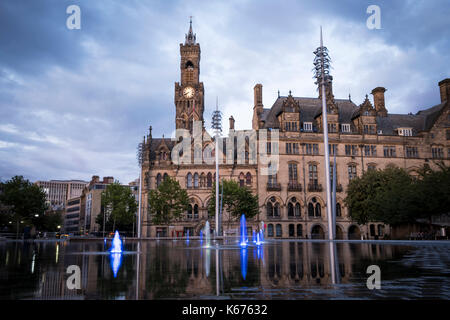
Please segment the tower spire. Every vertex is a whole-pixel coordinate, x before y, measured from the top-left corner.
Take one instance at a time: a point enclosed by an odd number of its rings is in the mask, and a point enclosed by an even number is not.
[[[196,44],[196,34],[193,33],[192,24],[192,16],[190,16],[190,25],[189,30],[187,35],[186,33],[185,40],[185,45],[192,45]]]

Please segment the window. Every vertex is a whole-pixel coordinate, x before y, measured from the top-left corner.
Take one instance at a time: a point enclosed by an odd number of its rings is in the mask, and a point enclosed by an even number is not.
[[[406,147],[406,157],[409,158],[417,158],[419,157],[418,152],[418,148],[416,147]]]
[[[376,170],[376,165],[374,164],[368,164],[368,170]]]
[[[286,143],[286,154],[291,154],[292,152],[292,144],[290,143]]]
[[[302,237],[303,235],[302,229],[302,225],[300,224],[298,224],[297,227],[297,237]]]
[[[433,147],[432,150],[432,158],[435,159],[442,159],[444,156],[443,152],[443,148],[437,147]]]
[[[159,187],[160,183],[161,185],[161,180],[162,178],[160,173],[158,173],[156,179],[156,187]]]
[[[273,237],[274,235],[274,229],[272,224],[268,224],[268,237]]]
[[[295,235],[295,228],[294,224],[289,224],[289,230],[288,228],[289,236],[290,237],[294,237]]]
[[[212,187],[212,174],[209,172],[207,175],[207,187],[210,188]]]
[[[199,212],[199,207],[196,203],[194,206],[194,219],[198,219],[199,215],[198,216]]]
[[[310,155],[315,154],[313,155],[318,155],[319,153],[319,151],[318,144],[308,144],[304,145],[306,146],[306,154]]]
[[[376,155],[376,145],[365,145],[364,148],[364,155],[366,156],[370,156],[375,157]]]
[[[328,123],[328,132],[331,133],[336,133],[337,131],[337,124],[335,123]]]
[[[289,182],[292,183],[297,183],[298,179],[297,168],[297,164],[293,163],[289,163],[288,165],[289,177]]]
[[[321,206],[319,202],[317,201],[316,197],[313,197],[309,203],[308,206],[308,216],[313,217],[320,217],[321,215]]]
[[[342,216],[341,209],[341,205],[338,203],[336,203],[336,215],[337,217],[341,217]]]
[[[337,149],[338,151],[338,145],[336,144],[329,144],[329,154],[332,155],[338,154]]]
[[[189,172],[187,175],[187,188],[192,188],[192,174]]]
[[[267,154],[271,154],[271,142],[267,142],[266,145],[267,150]]]
[[[280,204],[277,202],[275,197],[271,197],[266,206],[267,213],[267,217],[279,217],[280,215]]]
[[[194,188],[198,188],[199,186],[199,177],[198,173],[195,173],[194,176]]]
[[[303,130],[306,131],[313,131],[313,127],[312,122],[304,122],[303,125]]]
[[[240,187],[244,187],[245,183],[244,175],[241,171],[239,178],[239,183]]]
[[[299,203],[295,197],[294,197],[289,201],[288,206],[288,217],[299,217],[300,215],[300,205]]]
[[[276,237],[282,237],[282,228],[281,224],[277,224],[276,227]]]
[[[412,129],[410,128],[401,128],[399,129],[398,130],[398,134],[401,136],[412,136]]]
[[[348,156],[357,156],[358,152],[357,147],[356,145],[345,145],[345,154]]]
[[[396,150],[395,146],[384,146],[384,157],[396,157]]]
[[[251,186],[252,182],[252,177],[249,171],[246,175],[246,184],[247,186]]]
[[[351,164],[349,165],[348,166],[348,171],[349,181],[350,181],[357,176],[356,171],[356,166],[355,164]]]
[[[364,134],[374,134],[376,133],[376,129],[375,125],[365,125],[364,124],[363,129]]]
[[[285,125],[285,131],[298,131],[297,128],[297,122],[286,122]]]
[[[348,133],[352,132],[350,130],[350,124],[342,124],[341,127],[341,132],[344,133]]]
[[[309,183],[315,185],[319,184],[318,183],[317,166],[318,165],[313,164],[309,164]]]

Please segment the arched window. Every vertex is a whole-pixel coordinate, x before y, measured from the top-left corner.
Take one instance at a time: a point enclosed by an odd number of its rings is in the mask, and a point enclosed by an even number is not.
[[[212,174],[209,172],[207,175],[207,187],[210,188],[212,187]]]
[[[275,197],[271,197],[267,203],[266,207],[267,211],[267,217],[279,217],[280,215],[280,204],[277,202]]]
[[[168,174],[166,173],[164,173],[163,180],[166,181],[168,177]]]
[[[296,216],[300,216],[301,215],[300,204],[297,202],[295,205],[294,211],[294,215]]]
[[[203,188],[206,186],[206,177],[204,173],[201,173],[200,178],[200,187]]]
[[[294,237],[295,235],[295,228],[294,224],[289,224],[288,230],[289,236],[290,237]]]
[[[192,210],[193,212],[192,207],[192,205],[189,205],[188,208],[187,215],[187,219],[192,219]]]
[[[289,201],[288,206],[288,217],[294,217],[294,206],[291,201],[290,203]]]
[[[199,212],[199,207],[196,203],[194,206],[194,219],[198,219],[199,215],[198,216]]]
[[[246,175],[246,183],[249,187],[251,185],[252,181],[252,177],[249,171]]]
[[[195,173],[194,176],[194,188],[198,188],[199,186],[199,177],[198,173]]]
[[[275,203],[274,211],[274,215],[275,217],[279,217],[280,215],[280,205],[277,201],[277,203]]]
[[[317,203],[315,207],[315,215],[316,217],[320,217],[321,215],[321,207],[320,203]]]
[[[314,215],[314,207],[313,203],[310,202],[308,205],[308,216],[313,217]]]
[[[158,173],[156,179],[156,185],[158,188],[161,183],[161,175],[162,174]]]
[[[268,230],[267,228],[268,232],[268,237],[273,237],[274,235],[274,228],[272,224],[268,224]]]
[[[300,205],[297,200],[296,197],[292,197],[288,204],[288,217],[300,216]]]
[[[272,216],[273,216],[273,206],[271,202],[268,202],[266,207],[267,211],[267,217]]]
[[[241,172],[239,176],[239,183],[240,187],[244,187],[244,182],[245,184],[244,177],[244,173]]]
[[[192,188],[192,174],[189,172],[187,175],[187,188]]]
[[[297,224],[297,237],[302,237],[303,235],[302,225],[301,224]]]
[[[341,207],[340,203],[336,203],[336,215],[337,217],[341,217]]]
[[[282,228],[281,224],[277,224],[276,227],[276,237],[282,237]]]

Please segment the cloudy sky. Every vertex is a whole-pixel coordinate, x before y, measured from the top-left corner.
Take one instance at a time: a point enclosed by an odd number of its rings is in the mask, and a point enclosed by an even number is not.
[[[273,104],[278,90],[285,96],[291,89],[294,96],[317,97],[312,72],[313,52],[319,43],[319,27],[323,25],[325,46],[329,49],[332,60],[335,98],[347,98],[349,93],[356,104],[362,103],[365,95],[378,85],[387,88],[386,105],[390,113],[416,112],[439,103],[438,81],[450,76],[450,4],[448,0],[371,1],[290,1],[260,0],[217,1],[47,0],[0,0],[0,179],[5,180],[14,175],[23,175],[30,180],[71,179],[89,180],[92,175],[113,176],[125,184],[137,178],[136,147],[151,124],[154,136],[170,136],[175,127],[174,82],[179,81],[179,47],[189,26],[189,16],[193,15],[193,27],[201,47],[201,79],[205,87],[205,117],[207,126],[217,97],[225,119],[233,114],[237,129],[251,129],[253,85],[263,83],[263,101],[266,108]],[[68,30],[66,8],[73,3],[81,7],[81,30]],[[368,6],[375,4],[381,8],[381,29],[370,30],[366,24]]]

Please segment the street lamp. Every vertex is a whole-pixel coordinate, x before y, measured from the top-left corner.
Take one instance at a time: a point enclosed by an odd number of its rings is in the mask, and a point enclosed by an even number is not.
[[[216,173],[216,190],[215,213],[215,221],[216,235],[220,237],[219,222],[219,140],[220,134],[222,130],[221,119],[221,113],[218,109],[218,104],[216,99],[216,109],[213,113],[212,120],[212,128],[214,129],[215,143],[215,151]]]

